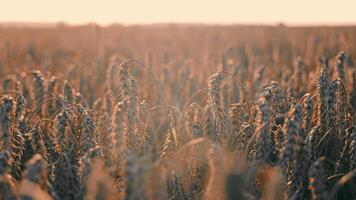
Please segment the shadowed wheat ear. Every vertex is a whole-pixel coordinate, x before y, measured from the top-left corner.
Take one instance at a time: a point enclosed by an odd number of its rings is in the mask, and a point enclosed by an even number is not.
[[[34,76],[32,87],[33,95],[33,100],[35,103],[36,107],[38,107],[37,113],[41,116],[43,116],[42,110],[42,106],[40,104],[45,98],[45,84],[46,86],[45,80],[41,72],[39,71],[35,71],[31,74]]]
[[[344,67],[345,59],[346,57],[344,52],[342,51],[337,55],[336,59],[335,68],[336,68],[337,76],[342,82],[346,84],[346,77]]]
[[[255,160],[257,161],[257,165],[261,165],[268,162],[270,154],[272,153],[273,148],[270,125],[271,111],[269,107],[268,103],[265,98],[261,98],[258,107],[256,121],[256,127],[261,127],[256,139],[256,149]]]
[[[24,172],[23,179],[38,185],[44,191],[51,195],[54,199],[58,199],[57,195],[52,187],[49,182],[46,167],[47,169],[47,164],[45,160],[43,159],[41,155],[37,154],[35,154],[26,164],[26,169]]]
[[[350,159],[349,161],[350,165],[350,169],[352,170],[356,169],[356,127],[351,127],[353,128],[349,131],[351,132],[350,135],[350,140],[351,140],[349,153],[350,155]]]
[[[264,76],[265,70],[265,66],[263,65],[259,65],[255,71],[253,79],[254,79],[253,85],[253,87],[254,85],[253,90],[254,95],[256,92],[260,92],[260,90]]]
[[[47,98],[55,98],[57,97],[58,83],[58,79],[56,77],[52,77],[48,82],[47,93]],[[47,109],[47,116],[50,116],[54,114],[56,110],[55,106],[55,102],[48,102]]]
[[[55,191],[60,199],[76,199],[82,195],[81,190],[81,180],[79,174],[79,161],[75,154],[73,154],[73,150],[62,152],[60,153],[55,163],[54,172],[54,181],[53,186]]]
[[[286,140],[282,150],[281,158],[280,163],[283,169],[288,169],[292,164],[293,166],[293,161],[296,160],[298,153],[298,151],[297,151],[300,147],[298,143],[298,140],[303,140],[302,126],[303,120],[303,111],[301,106],[300,105],[296,105],[289,113],[288,115],[288,119],[286,123],[284,128],[286,133]],[[286,173],[288,173],[287,170]]]
[[[326,182],[326,173],[324,167],[324,158],[319,158],[311,167],[309,173],[309,182],[310,186],[309,187],[312,193],[312,199],[315,200],[319,200],[326,199],[328,194]]]
[[[312,98],[308,92],[305,96],[305,100],[303,102],[304,116],[303,123],[303,127],[304,131],[303,134],[303,138],[305,139],[308,132],[309,132],[313,125],[312,121],[314,109],[314,103]]]
[[[339,79],[334,80],[337,82],[337,95],[336,93],[337,98],[336,102],[337,116],[336,115],[337,122],[338,130],[337,130],[340,137],[344,137],[345,135],[346,130],[348,126],[348,120],[349,122],[348,115],[349,107],[348,96],[344,83]]]
[[[326,101],[330,84],[330,81],[327,72],[326,66],[324,65],[323,65],[319,76],[317,84],[318,88],[318,105],[319,103],[318,111],[318,115],[319,123],[322,127],[323,130],[325,130],[328,128],[324,126],[328,125],[327,124],[327,118],[325,117],[327,108]]]
[[[1,147],[0,149],[3,150],[11,152],[12,129],[11,120],[13,113],[12,114],[13,110],[14,102],[12,97],[6,96],[1,100],[0,115],[1,134],[0,137]]]
[[[309,148],[301,138],[299,138],[297,146],[297,153],[296,160],[292,161],[294,162],[289,174],[287,174],[287,190],[286,195],[287,199],[302,199],[305,195],[307,189],[308,181],[308,171],[305,169],[309,169],[311,161],[310,160],[311,157]]]
[[[63,88],[64,93],[63,91],[64,96],[64,100],[70,104],[73,104],[75,102],[74,91],[74,90],[69,82],[66,80],[64,83],[64,90]]]
[[[83,129],[80,135],[80,150],[82,155],[83,155],[90,150],[90,149],[95,148],[96,144],[95,137],[97,129],[95,123],[93,119],[87,112],[84,108],[84,107],[79,104],[78,106],[77,104],[77,114],[79,118],[78,120],[81,125],[82,128],[83,126]]]
[[[10,152],[6,151],[1,151],[0,154],[0,199],[9,200],[16,199],[17,197],[17,192],[15,187],[15,183],[12,177],[9,173],[10,164],[11,160]]]
[[[22,117],[25,113],[25,111],[27,102],[23,95],[21,94],[19,94],[16,99],[16,103],[15,114],[15,121],[17,121],[18,122],[21,116]]]
[[[64,147],[63,146],[65,142],[66,138],[66,127],[68,124],[69,117],[68,116],[67,111],[68,110],[64,109],[55,117],[54,126],[54,132],[56,143],[60,145],[59,146],[60,150],[63,150]]]

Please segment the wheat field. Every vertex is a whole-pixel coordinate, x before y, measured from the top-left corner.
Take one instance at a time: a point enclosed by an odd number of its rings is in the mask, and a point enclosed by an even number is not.
[[[31,199],[42,200],[114,200],[221,200],[225,199],[250,200],[260,199],[267,200],[291,199],[296,200],[356,200],[356,69],[352,59],[356,57],[356,27],[307,27],[261,26],[165,25],[127,26],[113,25],[104,27],[96,25],[74,26],[60,24],[51,26],[0,26],[0,141],[0,200]]]

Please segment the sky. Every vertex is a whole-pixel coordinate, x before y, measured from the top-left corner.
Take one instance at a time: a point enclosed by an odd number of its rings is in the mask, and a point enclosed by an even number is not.
[[[95,23],[106,25],[113,23],[132,24],[167,23],[195,23],[218,24],[272,24],[283,23],[293,25],[310,25],[321,24],[325,25],[330,24],[335,25],[356,24],[356,0],[124,0],[34,0],[0,0],[0,22],[63,22],[72,24]]]

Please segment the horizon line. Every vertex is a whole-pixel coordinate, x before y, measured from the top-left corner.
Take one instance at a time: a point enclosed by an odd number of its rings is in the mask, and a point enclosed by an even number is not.
[[[55,21],[51,22],[37,21],[21,21],[12,20],[8,21],[0,21],[0,28],[5,26],[10,27],[23,27],[40,26],[47,27],[63,25],[76,27],[81,26],[96,25],[101,27],[120,26],[138,26],[171,25],[193,25],[216,26],[275,26],[298,27],[351,27],[356,26],[356,22],[315,22],[297,23],[293,23],[281,21],[271,22],[186,22],[172,21],[150,22],[112,22],[104,23],[87,21],[89,22],[69,22],[62,20]]]

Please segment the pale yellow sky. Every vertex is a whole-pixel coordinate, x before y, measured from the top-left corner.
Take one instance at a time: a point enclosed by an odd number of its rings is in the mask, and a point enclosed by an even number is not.
[[[289,24],[356,24],[356,0],[124,0],[35,0],[0,0],[0,22],[52,22],[83,23],[94,22],[102,24],[119,23],[131,24],[146,23],[178,22],[187,23],[218,23],[229,24],[233,23],[274,24],[281,22]]]

